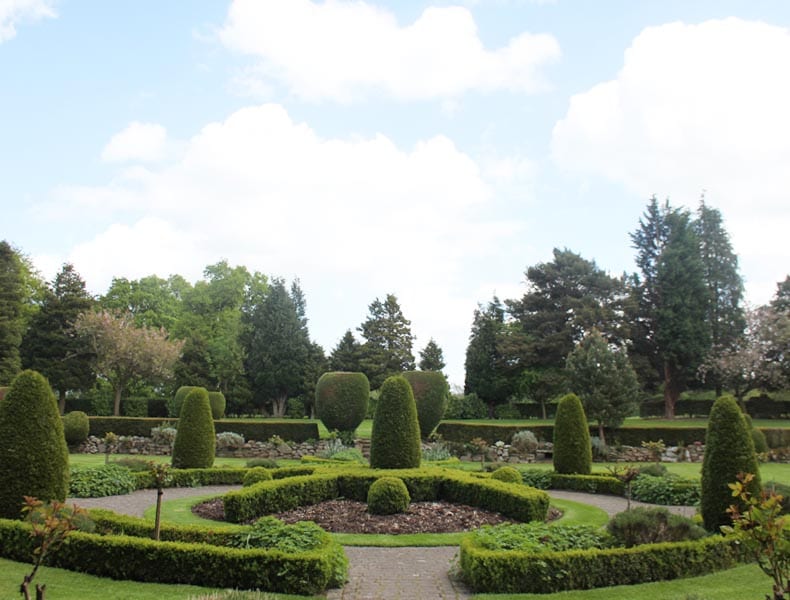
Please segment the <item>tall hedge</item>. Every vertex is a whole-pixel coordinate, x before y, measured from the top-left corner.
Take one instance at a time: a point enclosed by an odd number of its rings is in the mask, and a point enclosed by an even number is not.
[[[68,490],[69,471],[68,462],[68,450],[64,435],[63,425],[55,398],[46,379],[38,372],[27,370],[17,375],[0,405],[0,518],[19,518],[24,496],[32,496],[44,501],[65,500]]]
[[[178,418],[185,399],[188,394],[198,386],[180,386],[174,396],[172,404],[169,408],[170,416]]]
[[[322,375],[316,385],[315,395],[316,407],[316,414],[329,431],[349,432],[353,433],[366,417],[370,392],[370,387],[368,379],[365,374],[357,372],[327,372]]]
[[[714,404],[709,417],[702,468],[700,508],[705,528],[718,533],[720,526],[731,524],[731,520],[726,510],[734,501],[728,484],[735,482],[739,473],[753,473],[755,477],[749,489],[754,494],[759,494],[761,489],[758,463],[750,430],[742,412],[733,396],[721,396]]]
[[[182,406],[172,456],[172,465],[176,468],[208,468],[212,466],[215,458],[215,447],[216,441],[214,424],[207,390],[203,388],[194,388],[187,395]]]
[[[380,395],[376,412],[374,418],[371,439],[370,464],[372,468],[394,469],[419,467],[421,456],[420,432],[413,392],[407,380],[401,376],[392,376],[385,380],[380,389]]]
[[[592,454],[588,422],[580,399],[574,394],[568,394],[560,399],[555,418],[553,444],[553,463],[555,471],[562,474],[591,474]]]
[[[416,405],[421,438],[426,439],[436,427],[442,418],[447,407],[449,391],[447,380],[441,372],[433,371],[411,371],[402,373],[411,386]]]
[[[210,391],[208,394],[212,415],[215,420],[223,418],[226,407],[226,399],[223,393],[218,391]]]

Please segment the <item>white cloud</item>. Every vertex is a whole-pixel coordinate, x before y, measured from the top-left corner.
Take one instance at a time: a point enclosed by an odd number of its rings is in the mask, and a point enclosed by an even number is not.
[[[103,150],[101,156],[102,160],[106,162],[118,162],[137,161],[150,162],[162,160],[167,156],[168,148],[167,130],[159,124],[145,123],[134,121],[123,130],[112,137]]]
[[[635,201],[644,205],[651,194],[694,208],[703,189],[710,204],[721,209],[745,272],[752,274],[746,285],[754,301],[767,301],[766,291],[787,273],[790,256],[785,234],[790,228],[790,167],[790,78],[790,32],[783,28],[731,18],[692,25],[677,23],[645,29],[626,51],[622,68],[614,80],[603,82],[571,98],[567,115],[553,128],[552,155],[561,167],[586,175],[599,175],[622,184],[635,194]]]
[[[56,14],[53,0],[0,0],[0,43],[12,39],[17,35],[16,26],[21,23],[32,22],[45,18],[56,18]]]
[[[373,92],[382,92],[403,100],[413,100],[454,97],[470,90],[507,90],[532,93],[548,86],[539,70],[560,57],[559,45],[552,35],[524,33],[510,40],[506,46],[493,50],[486,49],[478,35],[476,23],[468,9],[461,7],[429,7],[411,24],[402,27],[391,12],[366,3],[330,0],[320,5],[307,0],[234,0],[220,35],[222,42],[236,51],[257,57],[260,61],[254,72],[246,71],[242,79],[248,83],[261,79],[282,81],[294,95],[311,100],[328,99],[347,102]]]

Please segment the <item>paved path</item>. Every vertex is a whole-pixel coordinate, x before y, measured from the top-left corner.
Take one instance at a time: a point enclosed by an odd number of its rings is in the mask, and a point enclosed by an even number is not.
[[[350,562],[349,581],[342,589],[328,591],[327,600],[464,600],[471,597],[471,592],[460,582],[452,578],[449,573],[458,551],[456,546],[446,547],[421,547],[391,548],[369,547],[344,547]],[[145,509],[156,503],[156,490],[140,490],[127,495],[88,499],[70,499],[69,503],[74,502],[86,508],[107,508],[119,513],[142,517]],[[626,500],[620,497],[551,490],[552,497],[580,502],[596,506],[607,512],[610,516],[626,510]],[[164,499],[168,500],[199,495],[220,495],[239,486],[208,486],[196,488],[169,488],[164,491]],[[695,511],[695,507],[668,507],[671,512],[691,516]],[[652,506],[647,504],[632,501],[632,506]]]

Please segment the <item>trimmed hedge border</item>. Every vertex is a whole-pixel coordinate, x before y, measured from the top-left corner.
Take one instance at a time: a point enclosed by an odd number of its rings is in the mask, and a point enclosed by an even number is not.
[[[486,478],[478,478],[462,472],[454,473],[438,468],[379,470],[359,468],[355,469],[317,469],[312,475],[262,482],[238,491],[232,491],[223,496],[226,519],[231,522],[244,522],[261,516],[340,497],[366,502],[369,487],[375,480],[383,476],[397,477],[403,480],[413,501],[434,501],[439,499],[488,509],[520,521],[544,520],[548,509],[549,497],[545,492],[527,486],[510,484]]]
[[[245,440],[267,441],[276,434],[286,441],[302,442],[319,439],[319,432],[317,423],[291,420],[246,421],[240,420],[215,420],[214,424],[216,433],[226,432],[230,431],[244,436]],[[165,423],[172,425],[177,424],[178,419],[166,418],[107,417],[89,417],[90,425],[90,435],[102,438],[110,431],[117,435],[150,437],[152,428]]]
[[[577,550],[561,552],[532,553],[520,551],[497,551],[485,549],[474,544],[472,536],[465,536],[460,545],[460,566],[464,579],[476,592],[509,593],[551,593],[559,591],[625,585],[697,576],[732,567],[739,561],[736,541],[722,537],[706,538],[700,541],[652,544],[628,548]]]
[[[245,476],[251,468],[208,468],[206,469],[171,469],[169,473],[170,477],[166,487],[187,487],[221,485],[242,485]],[[314,472],[315,467],[284,467],[269,470],[273,479],[281,479],[289,477],[309,475]],[[147,471],[131,473],[137,481],[137,489],[151,489],[156,487],[153,476]]]

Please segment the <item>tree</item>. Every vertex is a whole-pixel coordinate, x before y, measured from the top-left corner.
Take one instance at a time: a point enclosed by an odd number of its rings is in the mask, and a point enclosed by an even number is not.
[[[183,342],[169,339],[165,330],[146,327],[135,327],[132,314],[119,314],[103,311],[83,313],[75,323],[76,330],[85,338],[96,358],[95,368],[99,375],[106,379],[112,386],[114,394],[114,415],[119,416],[123,392],[137,379],[145,379],[155,382],[165,381],[172,376],[174,366],[183,348]]]
[[[432,337],[423,350],[420,351],[419,369],[423,371],[434,371],[441,372],[446,365],[444,359],[442,350]]]
[[[771,302],[771,307],[778,312],[790,315],[790,276],[786,276],[785,280],[777,283],[777,289],[774,297]]]
[[[328,368],[333,371],[356,372],[360,372],[361,367],[360,363],[361,359],[361,346],[356,340],[351,330],[347,330],[330,355],[329,360]]]
[[[361,369],[368,377],[372,389],[377,389],[389,375],[415,369],[415,360],[412,351],[413,336],[410,328],[411,322],[405,318],[394,294],[387,294],[384,303],[377,298],[369,305],[369,317],[357,328],[366,340],[362,345],[360,365]]]
[[[475,311],[465,362],[465,394],[475,394],[489,406],[489,416],[493,416],[494,406],[505,402],[511,394],[512,383],[503,370],[504,359],[500,351],[499,342],[505,327],[505,311],[499,299],[495,296],[486,308],[480,305]]]
[[[604,427],[616,428],[620,426],[636,405],[635,400],[639,387],[636,375],[624,350],[612,348],[597,330],[594,330],[582,340],[568,357],[567,366],[571,388],[580,398],[584,406],[585,413],[589,418],[597,420],[600,440],[605,444]]]
[[[553,439],[554,448],[553,463],[555,471],[562,474],[591,474],[592,452],[588,424],[584,410],[580,400],[575,394],[567,394],[560,399],[555,420]]]
[[[99,300],[100,306],[104,309],[121,313],[129,313],[133,315],[135,325],[172,330],[181,317],[183,299],[193,288],[184,278],[178,275],[171,276],[166,280],[154,275],[150,275],[137,280],[129,280],[125,278],[113,278],[108,290]]]
[[[703,266],[700,257],[698,238],[694,232],[688,212],[672,208],[667,201],[661,208],[654,196],[640,222],[639,228],[631,234],[633,246],[637,251],[636,261],[643,278],[637,281],[635,292],[638,296],[638,314],[634,333],[642,338],[653,366],[662,377],[664,389],[665,417],[674,418],[676,402],[689,380],[695,376],[698,368],[710,347],[710,327],[708,321],[708,291],[705,284]]]
[[[5,241],[0,241],[0,385],[8,385],[21,369],[20,348],[25,324],[24,313],[25,292],[24,288],[23,267],[18,253]]]
[[[60,412],[64,412],[66,391],[90,388],[95,378],[92,366],[93,357],[78,336],[74,325],[80,314],[89,311],[94,303],[87,291],[84,282],[71,264],[65,264],[55,278],[39,310],[33,317],[22,343],[21,350],[24,366],[42,373],[57,392]]]

